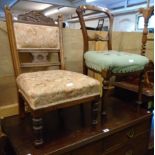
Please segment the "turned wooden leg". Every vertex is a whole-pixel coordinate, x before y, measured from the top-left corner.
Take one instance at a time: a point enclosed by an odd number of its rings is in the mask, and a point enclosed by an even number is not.
[[[95,126],[97,125],[98,121],[99,107],[99,105],[100,101],[98,100],[94,100],[96,101],[93,101],[91,105],[92,117],[92,125]]]
[[[143,91],[144,79],[144,73],[143,71],[140,75],[139,80],[138,92],[138,96],[137,107],[138,111],[142,103],[142,95]]]
[[[34,144],[36,147],[42,145],[44,143],[43,138],[43,125],[42,118],[40,117],[35,117],[35,115],[32,119],[33,123],[33,127],[34,137]]]
[[[24,118],[25,116],[25,102],[22,95],[18,92],[18,100],[19,110],[19,114],[20,118]]]
[[[110,84],[109,80],[110,78],[109,77],[105,77],[102,83],[102,92],[101,105],[101,114],[102,116],[106,116],[105,105],[105,98],[108,92],[109,88],[109,84]]]

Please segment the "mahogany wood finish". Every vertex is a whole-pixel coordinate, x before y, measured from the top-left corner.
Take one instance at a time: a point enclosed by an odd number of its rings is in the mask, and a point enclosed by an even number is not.
[[[60,47],[59,49],[51,48],[17,48],[15,36],[14,27],[12,16],[10,10],[7,6],[5,9],[6,21],[11,51],[14,69],[16,78],[21,73],[23,68],[42,67],[46,67],[54,65],[55,66],[59,66],[60,69],[64,69],[64,58],[62,40],[62,18],[60,15],[58,21],[58,25],[55,25],[54,21],[50,18],[43,16],[41,13],[32,11],[32,12],[22,15],[19,16],[19,21],[15,21],[24,23],[41,25],[52,26],[57,26],[59,29],[59,35]],[[97,117],[98,100],[100,99],[99,95],[92,96],[90,97],[86,97],[82,99],[77,99],[73,101],[70,101],[64,104],[58,104],[49,106],[35,110],[30,107],[28,101],[23,97],[19,91],[18,92],[19,114],[21,118],[25,117],[25,109],[26,111],[25,104],[26,104],[28,109],[31,113],[32,117],[32,123],[34,135],[34,142],[35,146],[39,146],[43,144],[44,143],[44,139],[43,135],[44,129],[43,125],[42,120],[43,115],[49,111],[60,109],[60,110],[64,108],[81,104],[89,102],[97,102],[96,104],[94,103],[95,106],[92,106],[92,112],[94,113],[92,119],[92,125],[96,124],[97,122]],[[31,53],[33,57],[33,58],[32,62],[21,62],[20,58],[19,53]],[[48,54],[53,52],[58,54],[59,59],[58,57],[59,62],[58,63],[54,63],[48,62],[47,57]],[[41,60],[37,58],[38,56],[43,58]],[[21,123],[23,123],[23,120],[21,120]]]
[[[96,128],[91,128],[91,118],[90,116],[91,108],[90,104],[85,105],[85,127],[81,126],[81,122],[79,119],[79,107],[74,107],[70,108],[63,111],[63,117],[65,121],[63,129],[59,129],[59,120],[57,115],[58,111],[54,111],[51,113],[44,115],[45,118],[43,123],[48,132],[44,133],[47,142],[44,146],[37,149],[32,145],[33,141],[32,129],[29,125],[31,118],[28,114],[23,121],[22,123],[19,116],[14,116],[6,118],[2,120],[2,126],[4,131],[8,136],[17,154],[20,155],[30,154],[35,155],[56,155],[60,154],[67,155],[86,155],[84,154],[93,155],[126,155],[130,154],[139,155],[148,155],[147,152],[149,136],[149,133],[151,125],[151,113],[148,113],[146,109],[141,108],[137,114],[134,105],[136,103],[128,102],[123,102],[113,97],[106,101],[106,108],[109,116],[105,119],[104,124],[102,121],[97,124]]]
[[[0,122],[0,155],[15,155],[14,149],[13,149],[11,144],[10,143],[8,136],[2,131],[1,126],[1,119]]]
[[[101,7],[85,5],[86,6],[82,6],[78,7],[76,11],[78,15],[81,26],[83,37],[83,49],[84,53],[87,51],[89,51],[89,41],[105,41],[107,42],[108,50],[112,50],[112,32],[113,20],[113,16],[110,11],[106,8],[101,8]],[[106,16],[109,20],[109,29],[107,35],[107,37],[105,38],[99,37],[101,36],[96,35],[95,38],[91,38],[89,37],[85,23],[83,12],[87,11],[85,10],[90,10],[95,12],[96,13],[101,13],[103,14],[103,18]],[[105,115],[106,113],[104,110],[104,99],[106,95],[108,90],[111,88],[110,85],[110,79],[112,76],[116,76],[116,80],[118,79],[117,77],[125,76],[129,76],[130,75],[135,74],[135,72],[133,72],[122,74],[124,73],[116,74],[112,73],[112,72],[110,69],[106,71],[104,70],[103,70],[99,73],[103,78],[104,79],[102,89],[102,115]],[[140,81],[139,79],[138,95],[137,108],[142,102],[142,97],[143,81],[144,83],[143,77],[145,70],[145,69],[143,70],[138,72]],[[97,71],[90,69],[92,68],[87,68],[85,62],[84,57],[83,60],[83,70],[86,75],[87,75],[88,71],[88,69],[93,70],[91,71],[97,72]]]
[[[0,153],[1,155],[5,155],[5,149],[4,149],[6,144],[5,144],[7,140],[7,136],[0,130]]]

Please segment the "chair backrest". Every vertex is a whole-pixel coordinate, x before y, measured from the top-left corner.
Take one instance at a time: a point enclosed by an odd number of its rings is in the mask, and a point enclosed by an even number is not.
[[[62,17],[60,16],[58,17],[58,21],[56,25],[53,19],[49,18],[38,12],[33,12],[35,11],[18,16],[18,21],[13,21],[13,18],[10,9],[7,7],[5,7],[5,11],[7,28],[10,46],[11,53],[15,72],[15,76],[17,76],[22,73],[24,69],[29,68],[37,68],[38,70],[43,69],[48,69],[52,67],[50,66],[57,66],[61,69],[64,69],[64,64],[62,40]],[[53,63],[49,60],[51,60],[50,55],[54,53],[56,53],[58,57],[58,62],[54,63]]]
[[[104,18],[98,20],[98,24],[96,28],[96,30],[100,30],[99,31],[103,30],[104,20]]]
[[[113,16],[107,8],[103,8],[95,6],[85,5],[83,6],[81,6],[76,9],[76,11],[78,15],[81,26],[83,36],[84,46],[84,52],[88,51],[89,49],[89,41],[107,41],[108,46],[108,50],[111,50],[112,48],[112,32],[113,20]],[[93,38],[89,36],[88,35],[87,28],[85,22],[84,15],[83,13],[87,10],[92,11],[96,14],[97,13],[102,13],[100,17],[98,18],[102,18],[102,20],[107,17],[108,17],[109,21],[109,25],[108,32],[106,38],[100,37],[102,36],[95,35],[95,38]],[[89,20],[90,20],[92,13],[89,14],[91,14]]]

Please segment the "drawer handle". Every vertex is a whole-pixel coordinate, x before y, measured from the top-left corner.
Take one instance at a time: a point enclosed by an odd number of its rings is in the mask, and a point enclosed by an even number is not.
[[[127,134],[128,138],[133,138],[134,136],[134,129],[131,129]]]

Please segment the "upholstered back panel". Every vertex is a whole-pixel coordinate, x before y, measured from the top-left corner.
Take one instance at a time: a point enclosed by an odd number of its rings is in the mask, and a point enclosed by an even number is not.
[[[17,48],[59,48],[59,29],[58,27],[50,26],[37,25],[21,23],[14,23],[15,37],[16,38]]]

